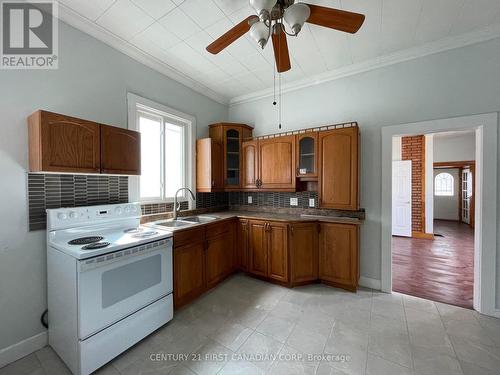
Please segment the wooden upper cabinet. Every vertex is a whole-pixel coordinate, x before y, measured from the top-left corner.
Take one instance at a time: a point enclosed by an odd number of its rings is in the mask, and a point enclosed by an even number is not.
[[[284,282],[288,282],[289,279],[288,274],[288,223],[268,222],[267,225],[268,239],[267,243],[268,261],[268,278]]]
[[[141,171],[141,167],[140,163],[141,157],[141,142],[140,133],[126,129],[104,125],[100,125],[101,139],[100,145],[101,151],[101,173],[114,174],[140,175]]]
[[[246,139],[251,138],[253,129],[246,124],[228,123],[220,123],[209,125],[209,134],[211,138],[223,145],[223,175],[224,189],[229,191],[234,190],[239,190],[241,186],[242,156],[242,142]]]
[[[294,191],[296,184],[295,161],[295,136],[281,136],[269,139],[263,139],[258,141],[259,149],[259,184],[261,189],[280,191]]]
[[[359,256],[358,233],[359,229],[357,225],[326,223],[322,223],[320,232],[319,257],[319,275],[320,279],[336,286],[342,287],[351,290],[356,290],[358,284],[359,274]]]
[[[257,221],[249,220],[248,239],[249,267],[249,272],[259,276],[267,277],[268,273],[267,244],[267,223],[262,221]]]
[[[317,178],[318,142],[318,132],[308,132],[296,135],[296,173],[297,177],[306,178]]]
[[[210,138],[198,139],[196,146],[197,151],[196,155],[197,191],[200,192],[213,192],[222,191],[224,187],[223,162],[223,146],[221,142],[218,142]]]
[[[318,182],[319,204],[321,208],[352,210],[358,210],[359,206],[358,195],[358,144],[359,138],[358,127],[345,128],[326,131],[319,133],[319,177]]]
[[[243,161],[242,166],[242,189],[258,189],[258,183],[257,185],[259,171],[258,148],[258,141],[253,140],[251,141],[247,141],[242,143],[242,157]]]
[[[29,147],[29,157],[30,171],[35,172],[99,173],[136,175],[140,173],[141,144],[140,133],[117,127],[102,125],[97,123],[68,116],[44,111],[37,111],[28,117]]]
[[[96,123],[54,113],[43,111],[37,111],[28,118],[29,144],[29,163],[31,172],[63,172],[86,173],[99,173],[101,168],[100,137],[100,125]]]
[[[290,256],[291,258],[291,281],[293,285],[313,281],[318,279],[318,243],[319,223],[299,223],[297,224],[292,224],[290,229],[291,233]]]

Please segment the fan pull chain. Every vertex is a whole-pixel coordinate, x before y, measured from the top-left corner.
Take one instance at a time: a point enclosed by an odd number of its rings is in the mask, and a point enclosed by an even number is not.
[[[281,100],[281,72],[278,72],[278,83],[279,87],[278,92],[279,92],[278,96],[279,100],[278,116],[279,124],[279,129],[283,128],[282,127],[281,120],[282,101]],[[281,34],[283,31],[282,24],[278,23],[279,27],[278,44],[278,65],[281,66],[281,52],[282,54],[281,47]]]

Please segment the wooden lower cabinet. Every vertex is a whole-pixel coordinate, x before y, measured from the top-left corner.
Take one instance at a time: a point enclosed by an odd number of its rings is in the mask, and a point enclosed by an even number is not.
[[[288,283],[289,279],[288,268],[288,223],[263,221],[257,220],[249,220],[248,228],[248,238],[249,268],[248,272],[257,276],[274,280],[284,283]]]
[[[174,270],[174,305],[177,308],[193,300],[203,293],[206,287],[205,278],[205,241],[199,241],[183,246],[174,248],[173,256]]]
[[[282,282],[288,282],[289,279],[288,274],[288,224],[284,223],[278,223],[268,222],[267,227],[268,238],[267,245],[268,267],[268,278]]]
[[[227,252],[229,235],[223,234],[214,238],[207,240],[206,247],[205,263],[206,283],[208,289],[212,288],[225,278],[229,274],[231,273],[233,268],[232,263],[232,254]]]
[[[201,227],[174,232],[173,264],[174,274],[174,307],[178,308],[192,301],[209,289],[215,286],[235,270],[234,257],[234,237],[235,221],[231,220]]]
[[[319,250],[319,276],[320,280],[328,284],[355,291],[357,289],[359,276],[359,249],[358,245],[359,239],[359,227],[355,225],[330,223],[321,223],[320,229]]]
[[[259,276],[264,277],[268,276],[267,231],[267,222],[250,220],[248,227],[249,266],[249,273]]]
[[[291,281],[293,285],[299,285],[311,282],[318,279],[318,236],[320,224],[316,223],[299,223],[291,225],[290,255],[291,261]]]
[[[359,226],[355,224],[331,223],[270,221],[258,219],[241,218],[223,221],[190,229],[174,232],[174,304],[176,309],[192,301],[209,289],[215,286],[236,270],[241,270],[257,277],[288,286],[302,285],[319,281],[329,285],[353,291],[357,290],[359,275]]]
[[[249,264],[248,243],[249,239],[248,232],[248,220],[244,219],[239,219],[237,224],[235,248],[235,266],[236,268],[246,272],[249,268]]]

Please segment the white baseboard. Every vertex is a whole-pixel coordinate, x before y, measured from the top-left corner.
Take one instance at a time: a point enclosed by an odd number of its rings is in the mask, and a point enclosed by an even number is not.
[[[48,344],[48,335],[46,331],[38,334],[21,341],[15,344],[0,350],[0,368],[1,368],[12,362],[13,362],[42,348]]]
[[[494,316],[498,318],[500,318],[500,309],[496,309],[494,312]]]
[[[381,280],[374,279],[362,276],[361,276],[359,280],[359,285],[365,287],[377,290],[381,290]]]

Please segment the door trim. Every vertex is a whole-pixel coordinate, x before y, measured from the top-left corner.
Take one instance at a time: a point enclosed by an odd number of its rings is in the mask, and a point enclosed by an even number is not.
[[[382,181],[381,192],[382,196],[381,229],[381,289],[386,292],[391,293],[392,289],[392,260],[391,247],[392,203],[392,137],[396,136],[420,134],[430,134],[438,132],[462,130],[476,130],[476,191],[475,224],[474,285],[474,309],[484,314],[494,316],[496,303],[496,285],[497,225],[497,153],[498,113],[486,114],[460,117],[383,127],[381,130],[382,136]]]

